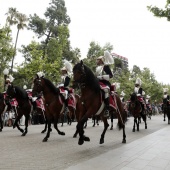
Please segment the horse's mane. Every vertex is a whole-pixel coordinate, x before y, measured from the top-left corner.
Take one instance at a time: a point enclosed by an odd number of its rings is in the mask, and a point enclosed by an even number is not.
[[[100,89],[99,81],[94,74],[91,69],[87,66],[83,64],[85,73],[86,75],[85,82],[86,86],[90,87],[91,89],[97,93],[101,90]],[[79,63],[75,65],[73,69],[73,70],[80,69],[81,69],[82,65],[81,67],[81,63]]]
[[[55,87],[53,83],[49,80],[47,78],[43,78],[43,79],[45,83],[50,89],[54,94],[58,94],[59,93],[59,89]]]
[[[27,99],[28,97],[28,95],[26,91],[20,87],[16,86],[14,86],[16,92],[18,96],[24,99]]]
[[[137,98],[136,93],[132,93],[130,99],[130,100],[134,102],[135,100],[136,102],[136,96]]]

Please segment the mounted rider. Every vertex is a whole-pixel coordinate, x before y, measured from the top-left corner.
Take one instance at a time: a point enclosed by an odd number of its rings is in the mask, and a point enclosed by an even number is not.
[[[100,84],[101,83],[105,85],[105,87],[101,86],[101,84],[100,85],[101,89],[104,91],[105,95],[104,104],[105,102],[105,109],[104,116],[107,117],[109,116],[109,105],[110,89],[111,85],[109,81],[109,79],[113,77],[112,71],[111,70],[109,66],[111,64],[113,64],[113,58],[109,52],[108,51],[104,51],[104,56],[101,56],[97,58],[97,62],[96,75],[99,80]]]
[[[60,93],[63,95],[64,99],[65,108],[64,111],[65,113],[69,112],[68,106],[68,102],[69,86],[71,78],[72,70],[72,65],[69,61],[65,60],[64,61],[64,66],[65,67],[61,68],[61,81],[58,87],[60,88]]]
[[[142,109],[142,113],[144,113],[145,108],[146,110],[146,105],[144,99],[143,98],[144,92],[141,86],[142,82],[140,78],[137,78],[135,84],[134,93],[136,93],[138,101],[141,103]]]
[[[148,95],[146,95],[146,100],[145,98],[146,106],[149,110],[153,110],[152,109],[150,102],[150,96]]]
[[[170,97],[168,93],[169,88],[168,90],[168,88],[163,88],[163,100],[167,99],[165,100],[167,100],[167,105],[170,105]]]
[[[6,88],[7,89],[9,85],[11,85],[15,78],[11,75],[10,75],[6,78],[5,82]]]
[[[125,97],[125,93],[122,91],[120,95],[121,102],[124,103],[125,102],[124,95]]]

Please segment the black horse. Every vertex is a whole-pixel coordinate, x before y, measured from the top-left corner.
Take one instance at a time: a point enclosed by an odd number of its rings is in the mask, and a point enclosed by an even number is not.
[[[145,129],[147,129],[146,116],[146,114],[144,114],[144,111],[141,104],[136,95],[136,93],[133,93],[129,96],[131,96],[130,99],[129,107],[129,111],[130,111],[134,118],[134,121],[133,130],[131,131],[135,132],[135,123],[137,127],[137,131],[139,131],[139,125],[141,117],[142,117],[142,118],[145,123]]]
[[[22,134],[21,136],[25,136],[27,134],[28,130],[28,123],[31,111],[31,104],[29,99],[28,96],[27,92],[21,88],[17,86],[13,86],[12,84],[7,86],[9,87],[8,88],[6,94],[7,92],[7,96],[6,98],[10,100],[11,99],[16,98],[16,99],[18,103],[17,111],[17,115],[15,121],[13,125],[13,128],[17,127],[20,132],[21,130]],[[20,128],[18,123],[21,118],[24,114],[25,118],[25,132],[24,130]]]
[[[165,99],[163,99],[162,109],[163,111],[164,117],[163,121],[166,121],[165,117],[166,119],[166,115],[167,115],[168,119],[168,124],[170,124],[170,105],[168,100],[167,99],[166,97]]]

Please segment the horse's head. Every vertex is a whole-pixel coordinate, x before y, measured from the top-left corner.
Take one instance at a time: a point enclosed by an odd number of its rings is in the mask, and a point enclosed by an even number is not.
[[[6,92],[7,96],[6,99],[10,98],[11,99],[16,97],[16,91],[15,87],[11,84],[9,84]]]
[[[130,93],[130,105],[133,109],[135,107],[137,99],[137,97],[136,93],[132,93],[131,95]]]
[[[80,83],[81,84],[85,82],[85,79],[86,75],[84,65],[82,59],[81,62],[76,64],[73,69],[73,79],[75,83]]]
[[[43,93],[43,78],[41,77],[36,76],[36,77],[33,82],[32,96],[34,97],[41,93],[42,91]]]

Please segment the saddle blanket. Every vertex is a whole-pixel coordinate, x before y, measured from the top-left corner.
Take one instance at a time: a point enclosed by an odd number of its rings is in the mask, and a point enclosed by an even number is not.
[[[36,100],[36,104],[38,108],[42,109],[44,112],[45,109],[44,104],[42,98],[40,98]]]

